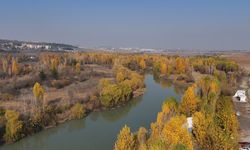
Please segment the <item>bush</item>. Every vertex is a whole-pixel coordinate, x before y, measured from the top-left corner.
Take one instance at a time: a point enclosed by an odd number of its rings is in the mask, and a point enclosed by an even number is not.
[[[52,80],[51,82],[51,86],[56,88],[59,89],[64,87],[70,84],[70,81],[65,79],[61,79],[63,80]]]
[[[121,87],[120,89],[117,85],[113,84],[110,84],[106,86],[102,89],[101,94],[101,101],[102,105],[106,106],[107,107],[111,107],[116,105],[122,97],[121,94],[122,96],[122,92]]]
[[[58,76],[58,71],[54,68],[55,69],[51,69],[51,74],[54,79],[58,79],[59,75]]]
[[[74,119],[80,119],[84,117],[86,111],[83,105],[79,103],[75,104],[71,109],[71,117]]]
[[[43,70],[39,72],[39,76],[41,80],[42,81],[46,79],[46,75],[44,71]]]
[[[1,94],[0,95],[0,100],[8,101],[9,100],[13,100],[14,96],[12,94],[8,93],[3,93]]]

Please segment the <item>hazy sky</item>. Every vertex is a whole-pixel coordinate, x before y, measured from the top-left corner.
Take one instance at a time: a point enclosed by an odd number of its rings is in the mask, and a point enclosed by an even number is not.
[[[189,49],[194,48],[201,49],[250,49],[250,0],[1,0],[0,5],[0,38],[9,39],[55,42],[67,43],[85,47],[92,46],[138,47],[153,48],[185,48]]]

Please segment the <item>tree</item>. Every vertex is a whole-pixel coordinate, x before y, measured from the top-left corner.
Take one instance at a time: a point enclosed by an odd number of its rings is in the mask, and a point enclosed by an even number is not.
[[[178,57],[176,60],[176,69],[178,73],[185,73],[186,69],[186,63],[184,58]]]
[[[125,125],[120,132],[117,138],[117,140],[114,147],[114,150],[132,150],[134,149],[134,145],[135,143],[133,138],[133,134],[131,133],[130,128],[126,125]]]
[[[76,63],[75,68],[76,71],[79,75],[81,71],[81,65],[78,61],[78,63]]]
[[[150,142],[148,148],[149,146],[149,150],[167,150],[168,149],[166,143],[163,141],[159,139],[155,139],[157,140],[154,140]]]
[[[7,121],[6,125],[4,138],[6,142],[13,142],[19,140],[21,137],[23,126],[23,122],[19,120],[19,113],[12,110],[7,110],[5,113],[5,117]]]
[[[119,71],[116,75],[116,80],[117,82],[121,82],[125,80],[126,78],[124,73],[120,72]]]
[[[105,107],[109,107],[114,106],[119,99],[119,98],[118,94],[119,95],[123,92],[118,88],[119,87],[113,84],[110,84],[108,85],[103,88],[102,89],[100,93],[100,96],[101,104],[105,106]]]
[[[50,70],[53,77],[53,78],[57,79],[58,77],[58,72],[59,58],[56,57],[51,59]]]
[[[144,127],[140,127],[137,135],[137,139],[139,143],[139,147],[144,146],[145,142],[146,144],[147,138],[147,131]]]
[[[173,97],[169,97],[171,98],[167,98],[164,102],[162,106],[162,112],[163,112],[167,114],[177,113],[178,111],[178,105],[177,100]]]
[[[75,119],[80,119],[84,117],[85,113],[85,109],[83,105],[84,104],[76,103],[71,109],[71,117]]]
[[[167,75],[168,71],[167,68],[167,64],[163,63],[161,66],[161,74]]]
[[[180,104],[180,112],[183,112],[181,113],[188,115],[186,116],[190,116],[196,111],[197,107],[199,101],[197,95],[196,97],[194,86],[190,86],[185,92],[183,96],[182,100]]]
[[[8,72],[8,63],[7,59],[3,58],[2,60],[2,64],[3,72],[6,73]]]
[[[186,145],[187,149],[188,150],[193,150],[192,138],[187,129],[185,126],[183,126],[186,122],[186,117],[182,116],[174,116],[176,117],[172,117],[169,122],[166,123],[162,131],[162,135],[161,133],[162,138],[166,143],[169,147],[169,149],[173,149],[176,144],[181,144]]]
[[[110,80],[106,78],[104,78],[99,81],[99,85],[98,85],[100,89],[102,89],[110,84],[111,84]]]
[[[211,121],[211,117],[207,117],[201,112],[195,112],[193,115],[193,131],[194,137],[198,145],[201,149],[207,149],[209,144],[208,138],[206,137],[208,137],[208,133],[207,131],[210,125],[212,120]]]
[[[174,150],[187,150],[187,146],[183,144],[176,144],[173,149]]]
[[[146,68],[146,64],[144,59],[141,59],[139,63],[140,68],[144,70]]]
[[[15,76],[16,75],[19,73],[19,66],[16,60],[13,58],[12,61],[12,72]]]
[[[36,99],[37,100],[41,100],[39,101],[43,100],[45,92],[44,88],[37,82],[36,82],[33,87],[33,93]]]

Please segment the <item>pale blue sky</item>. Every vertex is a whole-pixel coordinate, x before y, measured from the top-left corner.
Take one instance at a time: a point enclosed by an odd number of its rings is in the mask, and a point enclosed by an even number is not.
[[[0,38],[10,39],[54,42],[67,43],[86,47],[93,46],[138,47],[153,48],[213,49],[250,49],[250,0],[1,0],[0,5]]]

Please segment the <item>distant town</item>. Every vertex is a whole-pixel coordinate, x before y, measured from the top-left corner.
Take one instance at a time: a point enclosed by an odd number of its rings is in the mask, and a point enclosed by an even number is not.
[[[179,49],[181,48],[173,49],[152,48],[144,48],[116,47],[109,46],[95,47],[80,47],[68,44],[51,43],[45,42],[36,42],[26,41],[10,40],[6,40],[0,39],[0,51],[5,52],[26,51],[33,51],[31,52],[40,51],[67,51],[71,52],[96,51],[114,52],[125,53],[157,53],[164,54],[183,55],[181,56],[190,55],[210,55],[226,53],[231,52],[250,52],[250,50],[238,50],[240,49],[234,50],[226,50],[210,49],[212,50],[204,49],[205,50],[197,49]]]
[[[1,40],[0,38],[0,51],[8,51],[6,52],[12,51],[29,50],[37,50],[54,51],[61,51],[74,50],[78,48],[78,47],[66,44],[51,43],[39,42],[29,42],[25,41],[9,40]]]

